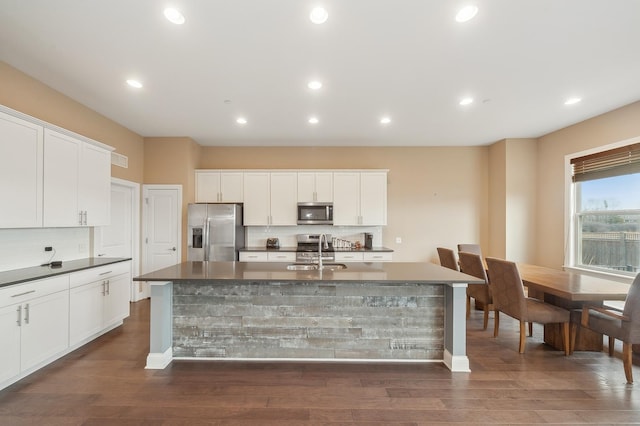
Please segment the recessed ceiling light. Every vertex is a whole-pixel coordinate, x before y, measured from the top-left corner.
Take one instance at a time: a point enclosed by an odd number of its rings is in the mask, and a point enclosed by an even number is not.
[[[247,119],[243,117],[240,117],[236,119],[236,123],[240,124],[242,125],[247,124]]]
[[[315,7],[311,12],[309,17],[311,21],[315,24],[323,24],[328,18],[328,13],[326,9],[322,7]]]
[[[322,84],[320,81],[314,80],[315,81],[310,81],[307,86],[309,87],[307,88],[314,90],[320,90],[318,89],[322,88]]]
[[[319,123],[319,119],[316,117],[311,117],[308,119],[308,123],[313,124],[317,124]]]
[[[143,86],[141,82],[133,79],[129,79],[125,82],[130,86],[138,89],[143,87]]]
[[[182,25],[185,21],[185,19],[181,12],[174,8],[166,8],[164,11],[164,15],[166,19],[173,23],[177,25]]]
[[[563,103],[566,105],[573,105],[578,103],[581,102],[582,99],[578,97],[571,97],[573,98],[569,98]]]
[[[385,116],[380,119],[380,123],[384,125],[392,123],[390,117]]]
[[[476,15],[478,11],[478,7],[474,5],[467,5],[458,11],[455,18],[456,21],[461,23],[466,22],[474,18]]]
[[[459,103],[460,105],[465,106],[470,104],[473,103],[473,98],[469,97],[467,97],[462,99],[461,99]]]

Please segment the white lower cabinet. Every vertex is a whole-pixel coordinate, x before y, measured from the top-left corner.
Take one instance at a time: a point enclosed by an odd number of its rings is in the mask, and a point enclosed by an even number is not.
[[[242,262],[296,262],[296,252],[277,252],[257,251],[255,252],[241,252],[238,259]]]
[[[335,261],[338,262],[362,262],[363,260],[363,253],[359,252],[335,252]]]
[[[130,262],[120,263],[92,269],[71,274],[71,281],[69,317],[70,345],[73,346],[95,337],[105,329],[120,322],[129,315],[129,296],[131,279]]]
[[[336,252],[335,255],[336,262],[388,262],[392,261],[392,252]]]
[[[69,275],[35,281],[13,286],[0,290],[0,339],[2,346],[0,353],[0,384],[8,380],[62,355],[69,345]]]
[[[269,252],[268,251],[267,256],[269,262],[295,262],[296,260],[296,253],[294,252]]]
[[[363,254],[363,261],[368,262],[391,262],[392,260],[392,252],[366,252],[364,253]]]

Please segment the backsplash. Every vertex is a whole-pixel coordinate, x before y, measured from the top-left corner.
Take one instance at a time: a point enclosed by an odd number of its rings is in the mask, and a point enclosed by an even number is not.
[[[36,266],[55,260],[63,261],[91,257],[91,228],[38,228],[36,229],[0,229],[0,271],[4,271]],[[47,252],[43,251],[45,246],[51,246],[55,251]]]
[[[294,247],[297,245],[296,234],[318,234],[322,233],[329,234],[333,237],[344,239],[353,242],[359,241],[364,244],[364,232],[373,233],[373,247],[382,246],[382,226],[376,226],[367,227],[359,226],[346,226],[300,225],[298,226],[263,226],[250,226],[246,227],[245,235],[247,247],[266,247],[266,238],[273,237],[278,237],[281,247]]]

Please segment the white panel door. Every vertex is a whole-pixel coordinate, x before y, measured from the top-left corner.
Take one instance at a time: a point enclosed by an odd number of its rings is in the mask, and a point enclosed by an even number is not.
[[[181,187],[174,185],[146,185],[143,191],[144,202],[143,211],[145,235],[144,234],[145,262],[143,272],[150,272],[180,263],[180,246],[182,199]]]
[[[43,127],[0,112],[0,196],[3,206],[0,210],[0,228],[42,227],[43,131]]]

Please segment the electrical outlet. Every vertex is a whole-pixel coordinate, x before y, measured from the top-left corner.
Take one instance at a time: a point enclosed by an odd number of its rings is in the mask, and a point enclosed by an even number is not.
[[[45,252],[49,252],[53,250],[52,246],[45,246],[44,249]]]

